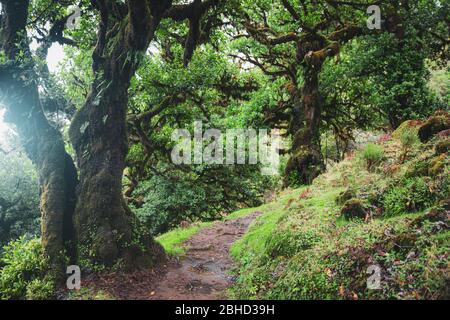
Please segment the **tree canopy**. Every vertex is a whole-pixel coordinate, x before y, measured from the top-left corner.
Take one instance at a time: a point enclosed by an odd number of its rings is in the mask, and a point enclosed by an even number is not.
[[[22,0],[0,0],[0,104],[6,111],[5,120],[13,125],[20,141],[14,143],[19,151],[6,156],[0,153],[0,189],[0,244],[27,232],[40,234],[45,252],[50,259],[55,273],[61,273],[66,258],[87,268],[108,267],[136,268],[165,259],[164,250],[152,237],[188,221],[211,221],[230,211],[261,203],[270,190],[311,183],[324,170],[328,161],[339,161],[350,148],[356,129],[397,128],[404,120],[426,118],[436,110],[449,108],[449,88],[448,76],[450,3],[434,0],[376,1],[381,13],[380,28],[367,28],[370,1],[308,0],[196,0],[190,1],[118,0]],[[192,131],[195,121],[202,121],[205,129],[214,128],[223,131],[229,128],[277,129],[283,137],[282,159],[278,176],[261,175],[260,165],[174,164],[170,157],[174,144],[172,134],[177,128]],[[49,70],[50,50],[57,46],[64,57],[56,70]],[[41,220],[39,232],[36,226],[38,195]]]

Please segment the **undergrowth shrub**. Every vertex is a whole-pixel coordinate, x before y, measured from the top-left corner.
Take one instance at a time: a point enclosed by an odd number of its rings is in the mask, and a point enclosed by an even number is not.
[[[364,148],[361,155],[366,164],[366,167],[368,171],[372,171],[375,166],[380,163],[383,158],[384,154],[384,150],[382,146],[376,144],[370,143]]]
[[[409,154],[414,147],[415,146],[420,143],[419,137],[418,136],[416,130],[408,129],[403,131],[400,135],[400,139],[402,146],[402,151],[401,162],[404,163],[404,162],[407,158]]]
[[[54,294],[54,285],[53,281],[50,281],[44,278],[45,279],[39,279],[37,278],[33,280],[27,285],[26,292],[26,298],[29,300],[45,300],[51,298]]]
[[[34,238],[30,240],[22,237],[17,240],[11,242],[5,247],[1,260],[3,267],[0,271],[0,299],[4,300],[33,299],[48,299],[53,295],[54,289],[54,282],[48,277],[45,276],[48,269],[48,261],[44,256],[43,250],[39,238]]]
[[[436,200],[434,195],[430,190],[425,178],[421,177],[414,178],[405,178],[400,180],[397,184],[393,183],[386,191],[382,201],[384,206],[385,216],[393,216],[405,213],[419,211],[424,209],[433,205],[434,201]]]

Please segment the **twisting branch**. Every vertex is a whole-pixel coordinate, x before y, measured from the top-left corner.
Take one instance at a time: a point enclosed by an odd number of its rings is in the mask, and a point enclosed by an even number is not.
[[[300,20],[300,16],[299,15],[289,2],[289,0],[281,0],[281,1],[283,5],[286,9],[291,15],[294,19],[294,20],[298,21]]]
[[[149,111],[134,115],[130,115],[127,120],[133,122],[147,122],[152,118],[160,113],[165,109],[171,105],[179,103],[183,101],[183,97],[179,94],[175,94],[167,97],[158,105],[151,110]]]
[[[194,51],[198,43],[201,33],[201,19],[210,8],[217,5],[222,2],[225,2],[222,0],[208,0],[203,2],[200,0],[194,0],[191,4],[178,5],[174,5],[166,12],[165,17],[170,18],[175,21],[180,21],[189,20],[189,31],[186,39],[185,46],[185,50],[183,60],[184,65],[187,66],[191,59]]]
[[[248,33],[256,40],[262,44],[269,45],[273,46],[290,42],[297,42],[299,39],[298,35],[293,32],[288,33],[283,35],[279,35],[274,37],[269,37],[267,34],[268,30],[270,32],[267,27],[263,28],[259,28],[253,25],[248,19],[245,24],[245,27]]]
[[[241,60],[241,61],[250,63],[256,66],[261,69],[261,71],[267,75],[274,76],[289,76],[289,72],[285,70],[270,71],[264,64],[255,59],[253,59],[247,55],[246,56],[245,58],[238,55],[230,54],[229,56],[233,58]]]

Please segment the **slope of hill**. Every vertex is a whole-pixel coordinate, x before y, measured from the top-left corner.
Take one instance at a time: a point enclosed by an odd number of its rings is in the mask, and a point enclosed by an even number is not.
[[[425,124],[415,121],[406,122],[392,135],[381,136],[377,143],[368,145],[343,161],[331,167],[310,186],[283,192],[278,200],[259,209],[264,212],[251,226],[249,232],[232,246],[231,252],[239,266],[234,271],[238,280],[229,293],[231,298],[246,299],[433,299],[450,298],[449,248],[450,244],[449,199],[449,145],[448,130],[432,137],[441,128],[426,130],[440,117],[448,122],[448,114],[444,113],[428,120]],[[418,125],[420,139],[427,142],[421,143],[417,137]]]

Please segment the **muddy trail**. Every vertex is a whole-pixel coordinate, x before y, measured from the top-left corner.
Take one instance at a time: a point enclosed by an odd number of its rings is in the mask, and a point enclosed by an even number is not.
[[[216,222],[211,226],[200,231],[185,243],[186,253],[180,258],[179,262],[169,264],[166,273],[152,293],[150,299],[155,300],[210,300],[214,299],[225,298],[224,292],[233,282],[233,277],[229,275],[229,271],[233,266],[233,261],[229,253],[231,245],[237,240],[243,236],[249,225],[261,212],[255,212],[239,219],[222,222]]]
[[[230,255],[229,250],[233,243],[244,235],[252,221],[262,213],[255,212],[241,218],[227,221],[217,221],[212,225],[200,231],[182,245],[187,249],[184,255],[178,258],[172,258],[165,264],[150,270],[143,270],[128,274],[117,272],[102,274],[93,274],[85,279],[84,286],[94,289],[94,292],[106,292],[112,299],[129,300],[211,300],[225,298],[225,290],[232,284],[234,279],[229,273],[233,266],[233,261]]]

